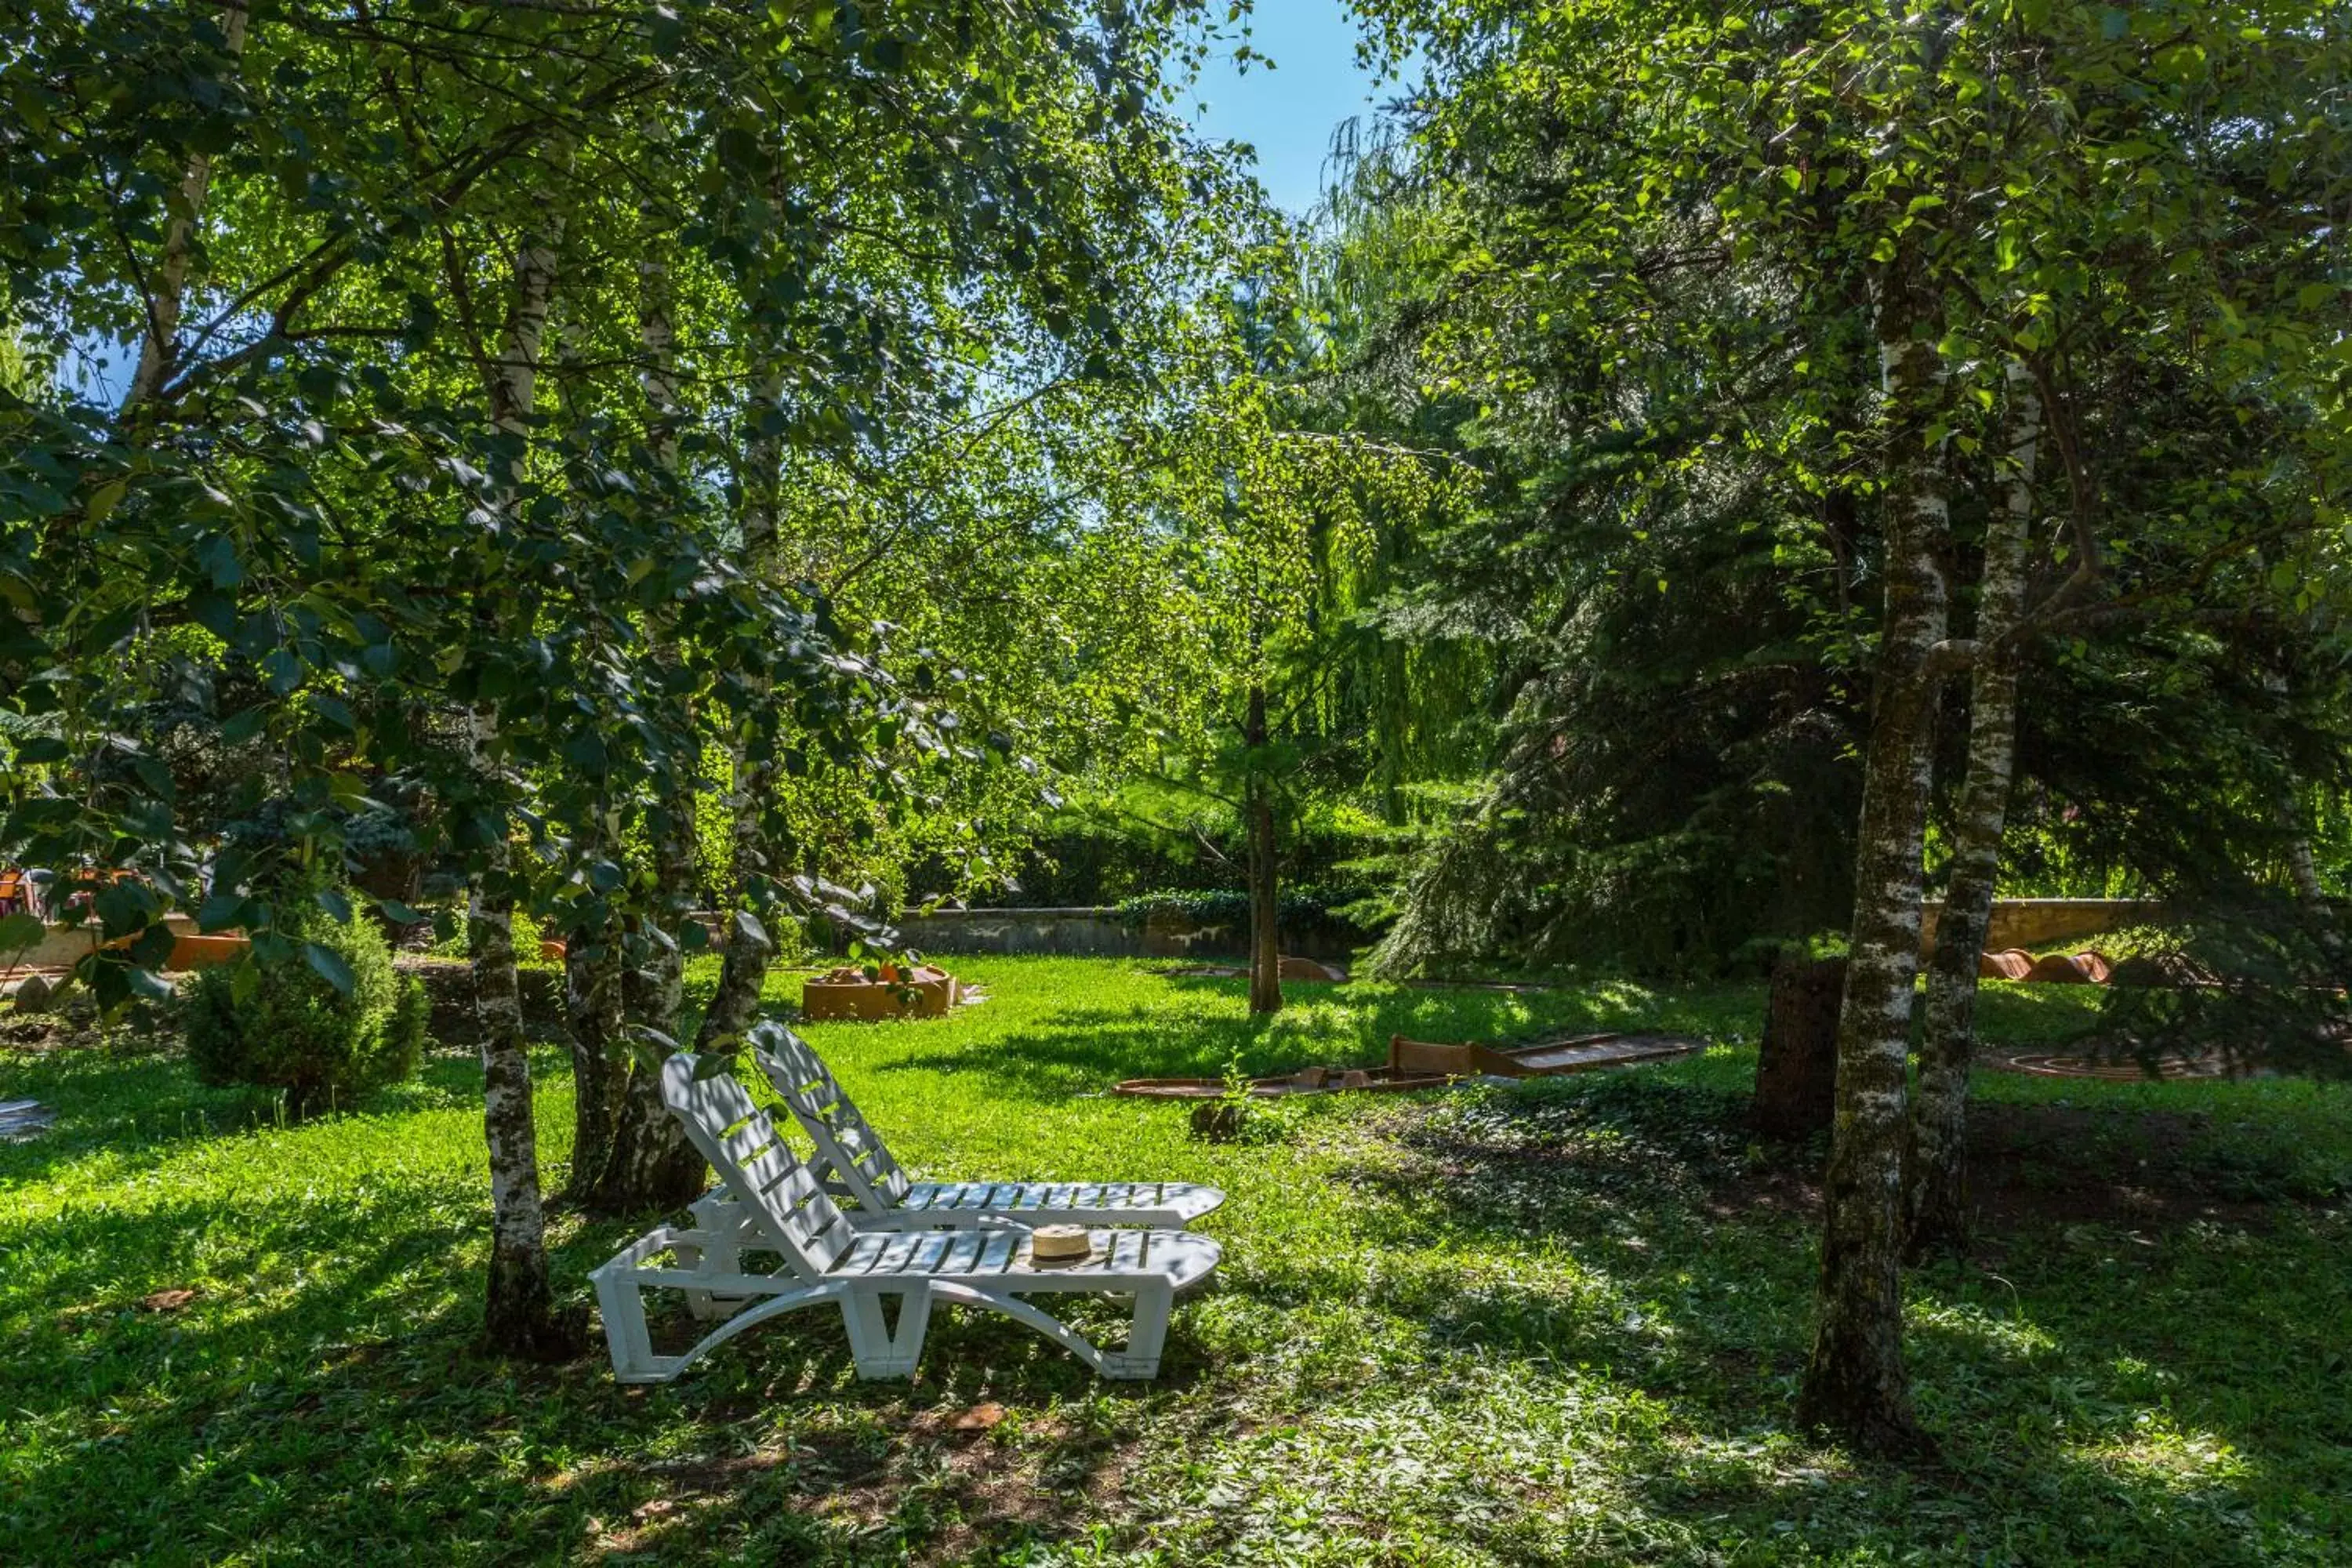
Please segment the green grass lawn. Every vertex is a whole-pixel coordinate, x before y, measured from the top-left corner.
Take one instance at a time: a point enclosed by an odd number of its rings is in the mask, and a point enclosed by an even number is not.
[[[0,1561],[17,1563],[565,1562],[1721,1563],[2341,1563],[2352,1561],[2352,1089],[2288,1081],[2116,1085],[1985,1075],[1989,1232],[1981,1259],[1915,1276],[1908,1308],[1919,1401],[1943,1456],[1909,1470],[1858,1466],[1790,1430],[1813,1272],[1809,1151],[1759,1147],[1739,1124],[1761,993],[1602,985],[1541,994],[1303,985],[1277,1021],[1252,1026],[1237,982],[1171,978],[1133,963],[967,960],[994,999],[949,1021],[807,1031],[905,1160],[940,1175],[1190,1177],[1225,1187],[1219,1283],[1181,1309],[1158,1384],[1102,1385],[1050,1344],[1000,1319],[945,1311],[915,1385],[856,1383],[837,1318],[811,1311],[751,1332],[666,1388],[615,1386],[600,1354],[561,1368],[506,1366],[473,1349],[487,1205],[476,1068],[454,1052],[350,1114],[285,1128],[257,1097],[197,1088],[176,1052],[144,1036],[74,1050],[0,1049],[0,1094],[57,1106],[58,1129],[0,1157]],[[1695,1031],[1723,1042],[1703,1058],[1510,1091],[1330,1099],[1286,1108],[1264,1138],[1212,1147],[1186,1136],[1184,1107],[1101,1097],[1115,1079],[1375,1059],[1388,1034],[1496,1038],[1634,1024]],[[2057,1040],[2082,1020],[2081,994],[1996,987],[1983,1011],[1996,1040]],[[569,1073],[553,1047],[538,1057],[541,1161],[555,1185],[569,1145]],[[556,1268],[567,1293],[634,1228],[556,1216]],[[169,1289],[196,1292],[176,1310],[140,1305]]]

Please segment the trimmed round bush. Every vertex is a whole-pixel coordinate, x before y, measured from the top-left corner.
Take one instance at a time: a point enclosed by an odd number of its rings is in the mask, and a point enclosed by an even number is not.
[[[245,1084],[283,1089],[289,1115],[299,1116],[400,1079],[414,1069],[422,1048],[429,1008],[422,984],[395,972],[388,942],[375,922],[361,916],[339,922],[307,897],[280,905],[276,930],[298,943],[290,955],[271,963],[254,957],[246,996],[238,998],[237,964],[198,971],[188,1004],[185,1029],[190,1057],[199,1079],[213,1085]],[[347,992],[326,977],[338,961],[352,981]],[[331,957],[307,952],[313,943]]]

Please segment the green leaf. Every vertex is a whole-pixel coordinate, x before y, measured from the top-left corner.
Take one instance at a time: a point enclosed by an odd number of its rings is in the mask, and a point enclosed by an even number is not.
[[[129,945],[128,952],[135,965],[142,968],[160,970],[167,965],[177,939],[171,926],[159,919]]]
[[[46,933],[45,922],[30,913],[17,912],[0,918],[0,952],[15,952],[28,949],[43,939]]]
[[[128,488],[127,481],[119,479],[100,486],[91,496],[86,510],[86,520],[93,526],[101,524],[124,498]]]
[[[197,911],[197,921],[200,931],[210,933],[242,925],[247,900],[235,891],[215,892],[206,899]]]
[[[772,949],[773,944],[763,925],[750,910],[739,910],[734,914],[732,922],[737,937],[762,952]]]
[[[224,590],[235,588],[244,581],[244,574],[232,539],[226,535],[214,535],[198,549],[198,563],[207,572],[213,588]]]
[[[341,954],[320,943],[309,942],[304,944],[304,955],[310,967],[343,995],[352,995],[356,984],[356,977]]]

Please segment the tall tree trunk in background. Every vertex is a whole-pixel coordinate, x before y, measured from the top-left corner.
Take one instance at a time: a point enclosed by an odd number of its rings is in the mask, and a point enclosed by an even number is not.
[[[2284,853],[2291,881],[2305,915],[2305,923],[2329,963],[2341,969],[2347,958],[2344,938],[2337,922],[2335,906],[2326,889],[2306,826],[2305,815],[2301,802],[2291,795],[2280,805],[2279,818],[2284,833]]]
[[[1937,1252],[1964,1253],[1969,1246],[1966,1122],[1979,970],[2001,861],[2001,846],[2013,773],[2019,666],[2014,649],[1995,648],[2024,615],[2028,552],[2034,510],[2035,460],[2042,417],[2039,395],[2027,366],[2013,360],[2008,369],[2005,443],[2009,469],[2003,506],[1989,519],[1975,637],[1981,650],[1972,674],[1969,763],[1950,873],[1927,979],[1925,1027],[1905,1194],[1907,1252],[1915,1258]]]
[[[1280,975],[1278,879],[1273,794],[1261,754],[1268,741],[1264,685],[1254,683],[1249,691],[1244,739],[1251,754],[1246,776],[1245,803],[1251,924],[1250,1012],[1254,1015],[1272,1015],[1283,1007]]]
[[[468,942],[485,1078],[485,1124],[493,1194],[492,1251],[486,1309],[486,1328],[489,1344],[500,1352],[541,1358],[567,1356],[576,1348],[580,1325],[555,1315],[549,1278],[530,1075],[513,941],[509,854],[502,828],[469,889]],[[527,444],[541,342],[556,280],[563,223],[560,210],[548,217],[544,232],[522,239],[515,262],[514,298],[488,387],[493,426],[499,433]],[[499,770],[496,710],[483,703],[470,716],[470,762],[478,775],[491,781]],[[503,505],[509,510],[526,458],[518,451]]]
[[[1846,962],[1841,958],[1816,960],[1801,951],[1784,952],[1772,971],[1766,1019],[1759,1042],[1750,1118],[1757,1130],[1769,1136],[1794,1141],[1807,1139],[1831,1127],[1834,1116],[1838,1024],[1845,982]]]
[[[600,1213],[617,1215],[678,1207],[698,1198],[704,1187],[709,1166],[660,1100],[658,1070],[645,1059],[633,1062],[622,1101],[613,1149],[590,1205]],[[659,952],[642,967],[630,968],[624,979],[624,994],[633,1023],[668,1022],[662,1034],[672,1037],[682,998],[682,969],[677,952]],[[675,845],[666,847],[656,839],[657,866],[675,853]]]
[[[121,407],[125,415],[152,400],[163,389],[177,367],[177,332],[184,310],[198,232],[208,198],[212,158],[200,153],[191,157],[181,186],[182,210],[170,220],[161,255],[152,272],[146,330],[141,338],[140,355]],[[247,0],[229,0],[222,5],[219,22],[229,56],[242,58],[250,16]]]
[[[1880,279],[1876,321],[1887,407],[1884,488],[1885,595],[1857,847],[1856,901],[1840,1028],[1834,1135],[1826,1184],[1816,1333],[1799,1402],[1801,1420],[1843,1433],[1869,1452],[1899,1452],[1920,1446],[1903,1356],[1900,1277],[1907,1056],[1918,959],[1923,844],[1933,760],[1931,651],[1945,636],[1948,605],[1937,552],[1948,532],[1948,506],[1941,442],[1929,439],[1944,391],[1932,313],[1926,309],[1916,230]]]
[[[782,457],[781,413],[782,378],[772,374],[761,385],[746,446],[741,488],[742,569],[754,582],[768,583],[777,561]],[[733,747],[730,850],[730,892],[737,908],[749,908],[749,889],[771,874],[761,811],[778,778],[774,753],[755,757],[740,742]],[[775,949],[772,942],[762,942],[730,926],[719,980],[693,1043],[698,1053],[746,1030],[752,1022]],[[768,686],[763,679],[755,683],[755,691],[764,697]]]
[[[698,756],[690,752],[675,760],[666,790],[648,823],[656,886],[670,942],[656,941],[643,963],[627,969],[622,994],[630,1024],[676,1042],[683,999],[683,952],[677,942],[691,913],[700,872],[696,825]],[[692,1201],[703,1189],[708,1166],[660,1100],[658,1070],[642,1060],[634,1064],[621,1104],[614,1146],[592,1200],[598,1210],[614,1214],[677,1207]],[[678,408],[673,317],[673,284],[667,263],[651,253],[662,237],[648,237],[649,255],[639,265],[639,330],[646,363],[643,377],[656,458],[675,488]],[[664,670],[676,668],[679,659],[671,630],[656,618],[648,629],[653,663]]]
[[[604,1180],[615,1146],[630,1068],[622,991],[623,969],[617,933],[610,921],[570,934],[565,953],[566,1009],[574,1072],[574,1142],[566,1197],[578,1204],[592,1203]]]
[[[611,1161],[630,1072],[623,992],[624,963],[618,921],[608,902],[599,900],[594,914],[566,933],[565,969],[567,1020],[574,1070],[574,1140],[566,1197],[575,1204],[591,1204]],[[600,834],[583,846],[590,858],[604,854],[608,835]]]
[[[2281,810],[2281,821],[2286,826],[2285,856],[2292,883],[2300,900],[2314,911],[2326,916],[2332,924],[2332,910],[2309,837],[2301,825],[2302,813],[2298,803],[2291,801]]]
[[[631,1066],[622,988],[625,957],[619,904],[625,888],[617,884],[600,896],[591,882],[590,898],[563,931],[564,1008],[573,1073],[573,1141],[563,1197],[574,1206],[590,1206],[611,1156]],[[583,826],[574,847],[574,860],[586,867],[623,858],[624,815],[613,805],[614,782],[609,772],[595,779],[589,822]],[[563,387],[577,385],[587,347],[587,325],[574,310],[564,320],[553,362]]]

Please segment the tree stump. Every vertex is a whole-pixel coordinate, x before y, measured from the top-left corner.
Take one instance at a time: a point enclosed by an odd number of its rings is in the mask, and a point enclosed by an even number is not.
[[[1818,961],[1785,954],[1775,965],[1760,1046],[1752,1112],[1755,1127],[1770,1136],[1799,1141],[1828,1128],[1832,1121],[1837,1059],[1836,1039],[1846,968],[1843,958]]]
[[[1252,1109],[1248,1103],[1221,1100],[1194,1106],[1191,1113],[1191,1131],[1193,1136],[1213,1142],[1232,1142],[1240,1138]]]

